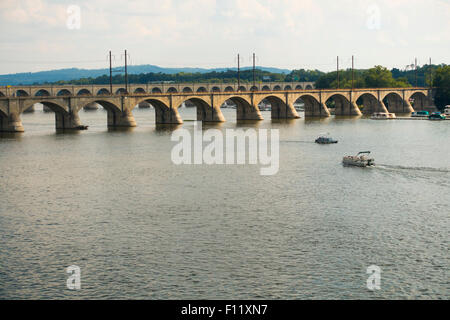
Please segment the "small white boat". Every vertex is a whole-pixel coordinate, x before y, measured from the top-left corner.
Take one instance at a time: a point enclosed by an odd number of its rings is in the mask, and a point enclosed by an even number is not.
[[[444,110],[444,115],[447,117],[445,118],[450,118],[450,105],[447,105]]]
[[[346,166],[356,166],[361,167],[374,166],[375,164],[374,159],[372,158],[367,157],[366,154],[370,154],[370,151],[362,151],[364,152],[360,152],[355,156],[345,156],[343,159],[343,164]]]
[[[371,119],[376,120],[384,120],[395,119],[396,117],[395,113],[388,113],[382,112],[372,113]]]

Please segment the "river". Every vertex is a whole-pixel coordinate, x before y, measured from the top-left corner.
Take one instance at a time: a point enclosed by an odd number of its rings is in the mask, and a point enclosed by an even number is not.
[[[217,129],[254,128],[280,129],[280,161],[278,174],[261,177],[258,165],[174,165],[169,157],[175,143],[170,140],[172,128],[156,127],[154,111],[149,109],[135,109],[134,114],[138,127],[128,130],[107,130],[105,110],[80,112],[82,123],[90,126],[88,131],[73,133],[55,133],[54,114],[40,111],[22,115],[25,134],[0,134],[0,299],[346,299],[449,299],[450,121],[374,121],[369,119],[337,118],[314,120],[270,121],[270,112],[262,112],[266,120],[256,123],[236,123],[234,109],[224,109],[225,123],[204,126]],[[377,164],[374,168],[342,167],[342,156],[370,149]],[[79,266],[81,271],[81,290],[68,290],[66,268],[71,265]],[[367,268],[372,265],[381,267],[380,291],[367,289]],[[340,142],[335,145],[316,145],[313,140],[322,132],[328,132]],[[195,109],[181,109],[184,120],[195,120]],[[182,127],[193,131],[194,121],[185,121]]]

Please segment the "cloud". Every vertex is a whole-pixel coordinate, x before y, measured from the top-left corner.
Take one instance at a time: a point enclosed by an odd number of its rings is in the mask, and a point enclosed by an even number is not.
[[[404,60],[412,55],[425,56],[433,55],[435,61],[449,63],[450,41],[450,6],[448,1],[440,0],[320,0],[132,0],[128,1],[94,0],[85,1],[69,0],[63,1],[39,0],[0,0],[0,29],[9,31],[0,33],[0,40],[3,46],[1,53],[3,60],[14,60],[19,57],[24,60],[79,60],[80,56],[93,61],[104,57],[108,50],[119,51],[128,48],[135,62],[183,66],[228,66],[233,65],[237,51],[246,57],[255,51],[260,58],[260,63],[289,68],[301,66],[306,68],[333,69],[335,55],[346,57],[356,54],[361,67],[377,64],[406,64]],[[81,30],[69,30],[66,26],[68,5],[79,5],[81,9]],[[379,10],[381,24],[379,28],[371,29],[367,27],[369,6],[376,6]],[[26,71],[28,65],[2,63],[0,67],[8,72]],[[94,64],[66,65],[72,67],[102,67]]]

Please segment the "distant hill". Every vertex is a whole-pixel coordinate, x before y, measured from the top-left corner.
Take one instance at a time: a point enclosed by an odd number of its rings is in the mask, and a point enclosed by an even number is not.
[[[45,71],[29,73],[18,73],[14,74],[0,75],[0,85],[26,85],[48,83],[54,82],[62,80],[66,81],[90,77],[95,78],[107,74],[109,75],[109,69],[85,69],[71,68],[69,69],[65,69]],[[165,68],[153,65],[138,65],[134,66],[128,66],[128,74],[155,73],[174,74],[182,72],[189,73],[206,73],[214,71],[219,72],[230,70],[236,70],[236,68],[214,68],[210,69],[200,68]],[[291,70],[266,67],[257,67],[258,69],[274,73],[287,74],[291,72]],[[123,70],[123,67],[113,68],[114,71],[119,71]],[[245,67],[241,70],[248,70],[252,67]],[[114,72],[113,74],[118,74],[118,72]]]

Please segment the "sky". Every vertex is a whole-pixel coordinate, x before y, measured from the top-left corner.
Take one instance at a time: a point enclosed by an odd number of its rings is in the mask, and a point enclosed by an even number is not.
[[[251,65],[251,54],[256,53],[257,65],[291,69],[316,69],[327,71],[335,69],[337,55],[342,69],[351,68],[351,56],[355,55],[355,68],[368,68],[378,65],[402,68],[413,63],[417,56],[419,66],[428,63],[430,56],[433,63],[450,63],[450,0],[224,0],[132,0],[124,1],[102,0],[71,1],[31,0],[0,0],[0,74],[4,74],[70,68],[108,68],[107,53],[111,50],[114,57],[113,66],[124,65],[123,49],[128,49],[130,64],[151,64],[163,67],[232,67],[236,65],[239,52],[242,66]]]

